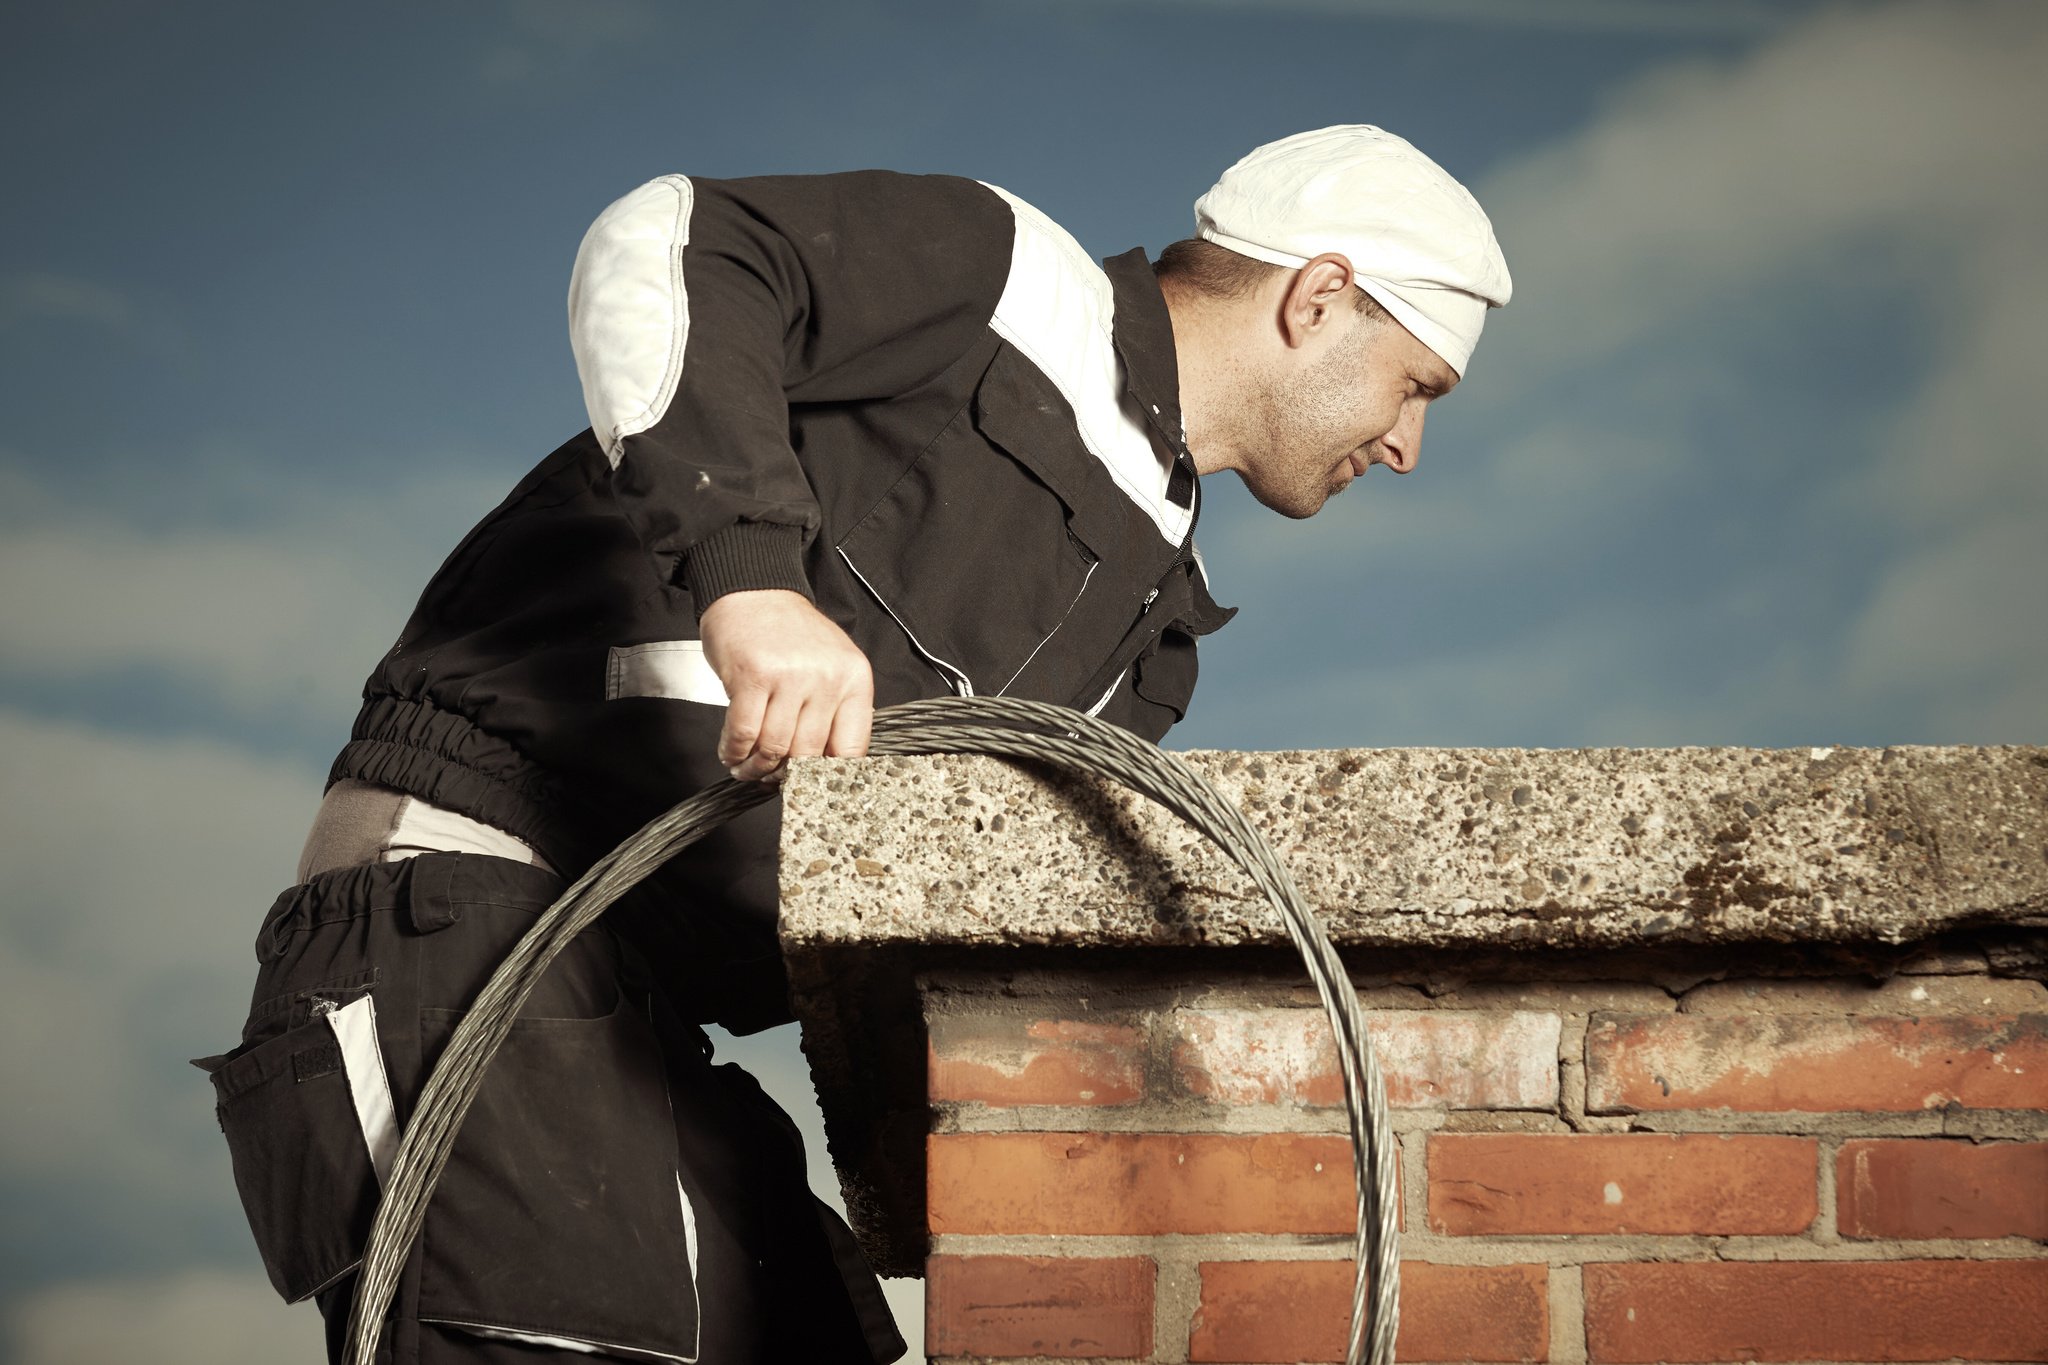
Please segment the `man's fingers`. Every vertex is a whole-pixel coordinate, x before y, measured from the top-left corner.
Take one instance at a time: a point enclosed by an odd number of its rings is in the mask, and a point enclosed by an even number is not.
[[[857,757],[866,753],[871,737],[873,710],[871,689],[865,688],[841,702],[833,716],[830,734],[823,751],[828,757]]]
[[[769,696],[750,752],[729,766],[733,776],[741,780],[759,780],[778,770],[791,751],[794,734],[803,706],[802,694],[785,687]]]
[[[828,694],[811,696],[806,702],[796,724],[787,757],[792,758],[816,757],[824,753],[833,722],[834,702]]]
[[[730,770],[753,752],[759,735],[768,698],[764,691],[749,688],[740,690],[730,698],[717,750],[718,761]]]

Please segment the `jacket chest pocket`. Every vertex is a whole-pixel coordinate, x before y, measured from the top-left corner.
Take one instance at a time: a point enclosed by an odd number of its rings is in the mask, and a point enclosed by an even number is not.
[[[1058,634],[1091,582],[1099,558],[1070,527],[1070,508],[1037,469],[985,437],[970,411],[962,411],[836,547],[867,591],[908,635],[916,648],[960,694],[1001,694]]]

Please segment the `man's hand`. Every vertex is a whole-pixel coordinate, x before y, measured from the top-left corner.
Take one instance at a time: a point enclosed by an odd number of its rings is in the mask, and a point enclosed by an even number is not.
[[[729,705],[717,757],[738,780],[759,780],[780,772],[787,757],[858,756],[866,752],[872,724],[873,682],[869,660],[844,632],[800,593],[780,589],[733,592],[717,599],[703,612],[699,623],[705,658],[726,689]]]

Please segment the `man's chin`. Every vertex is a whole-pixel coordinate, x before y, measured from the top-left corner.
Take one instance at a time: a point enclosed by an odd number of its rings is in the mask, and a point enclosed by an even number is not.
[[[1269,509],[1290,519],[1299,520],[1309,519],[1322,509],[1327,497],[1319,497],[1311,504],[1290,500],[1286,501],[1264,498],[1257,499]]]
[[[1268,509],[1291,519],[1299,520],[1308,519],[1320,511],[1330,495],[1339,489],[1324,489],[1311,494],[1305,494],[1298,490],[1277,490],[1250,482],[1240,472],[1240,480],[1255,500]]]

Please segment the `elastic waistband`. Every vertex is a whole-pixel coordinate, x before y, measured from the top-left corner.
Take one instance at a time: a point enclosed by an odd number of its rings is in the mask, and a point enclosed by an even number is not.
[[[538,851],[545,860],[557,868],[579,868],[603,851],[547,772],[504,739],[483,730],[461,713],[439,708],[429,701],[385,695],[366,698],[347,743],[330,769],[329,783],[352,779],[400,791],[508,833]]]

